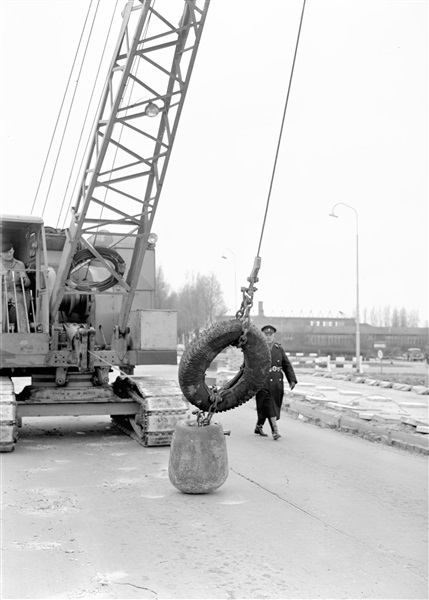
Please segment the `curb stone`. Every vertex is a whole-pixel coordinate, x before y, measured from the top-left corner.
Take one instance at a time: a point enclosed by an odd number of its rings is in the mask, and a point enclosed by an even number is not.
[[[412,386],[411,391],[412,391],[420,395],[428,395],[429,393],[429,388],[428,388],[424,386],[419,385],[415,386]]]
[[[392,389],[400,391],[411,391],[412,387],[411,385],[399,383],[393,383],[392,388]]]
[[[364,383],[368,385],[386,388],[390,388],[401,391],[411,391],[420,395],[429,395],[429,387],[422,385],[417,385],[413,386],[408,384],[398,383],[373,379],[363,376],[355,376],[351,374],[346,375],[342,374],[333,374],[329,372],[324,372],[316,371],[310,374],[313,376],[329,378],[334,379],[352,381],[356,383]]]
[[[283,405],[282,410],[292,418],[308,422],[323,428],[328,428],[356,435],[370,441],[384,444],[425,455],[429,455],[428,438],[427,434],[409,430],[394,429],[401,425],[396,422],[391,424],[371,421],[347,414],[336,415],[334,411],[330,412],[303,400],[297,400],[290,397]]]

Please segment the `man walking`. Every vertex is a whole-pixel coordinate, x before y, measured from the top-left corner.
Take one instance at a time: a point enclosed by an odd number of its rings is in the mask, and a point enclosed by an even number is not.
[[[271,325],[266,325],[260,329],[264,333],[271,352],[271,367],[263,387],[256,395],[256,402],[258,418],[254,433],[266,437],[267,435],[263,430],[263,425],[268,417],[274,441],[281,437],[278,432],[277,423],[281,415],[281,408],[284,394],[283,371],[288,381],[291,390],[296,386],[297,380],[294,370],[282,346],[274,341],[274,336],[276,332],[276,328]]]

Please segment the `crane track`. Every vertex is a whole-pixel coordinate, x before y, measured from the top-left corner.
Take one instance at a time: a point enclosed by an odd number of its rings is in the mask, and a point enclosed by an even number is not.
[[[13,383],[10,377],[1,376],[0,379],[0,453],[12,452],[15,448],[18,438],[18,426],[17,405]]]

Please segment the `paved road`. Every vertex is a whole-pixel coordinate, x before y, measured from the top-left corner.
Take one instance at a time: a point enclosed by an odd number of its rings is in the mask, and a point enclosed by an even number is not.
[[[111,427],[106,418],[27,419],[21,432],[21,439],[14,454],[2,456],[3,527],[1,544],[3,572],[2,599],[99,598],[133,599],[339,598],[427,599],[427,465],[426,458],[284,417],[279,421],[283,437],[278,441],[253,435],[256,412],[252,402],[216,418],[233,433],[227,440],[230,474],[225,484],[212,495],[195,496],[182,494],[171,485],[167,472],[169,448],[144,448]]]

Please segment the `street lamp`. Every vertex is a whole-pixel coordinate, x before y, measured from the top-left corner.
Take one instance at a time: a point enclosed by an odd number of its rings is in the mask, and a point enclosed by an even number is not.
[[[359,305],[359,244],[358,221],[358,214],[357,210],[353,207],[345,203],[341,202],[334,205],[329,216],[333,217],[338,218],[338,215],[334,213],[336,206],[344,206],[350,209],[355,213],[356,223],[356,369],[357,373],[362,373],[362,369],[360,353],[360,327],[359,320],[360,322]]]
[[[236,258],[235,254],[232,250],[228,248],[224,248],[224,249],[222,256],[220,257],[226,260],[229,258],[224,254],[227,250],[232,256],[234,260],[234,292],[235,310],[238,310],[237,301],[237,271]]]

